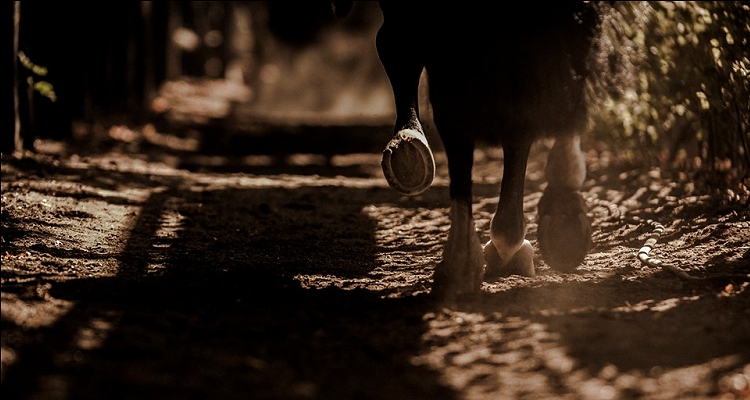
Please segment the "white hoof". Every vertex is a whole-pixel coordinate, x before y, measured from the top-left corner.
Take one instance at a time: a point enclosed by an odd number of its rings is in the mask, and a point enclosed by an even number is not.
[[[512,275],[518,275],[531,277],[535,276],[535,270],[533,261],[534,255],[534,250],[529,241],[525,239],[516,253],[511,256],[509,260],[504,260],[500,257],[494,244],[490,241],[486,244],[483,251],[485,260],[487,263],[485,278],[495,278],[506,277]]]

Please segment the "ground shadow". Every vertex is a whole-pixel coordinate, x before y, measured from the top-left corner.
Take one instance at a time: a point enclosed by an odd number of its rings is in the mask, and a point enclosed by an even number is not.
[[[737,368],[750,362],[750,342],[735,333],[750,329],[746,316],[746,294],[716,298],[718,290],[714,282],[684,283],[669,275],[660,278],[656,276],[624,281],[618,274],[600,281],[550,283],[532,287],[516,287],[500,293],[486,293],[479,302],[464,305],[466,309],[492,316],[500,313],[507,318],[519,318],[538,324],[554,336],[564,352],[575,360],[575,369],[584,368],[594,377],[606,366],[614,366],[620,372],[635,371],[647,374],[655,369],[681,368],[710,363],[723,358],[731,359],[730,367]]]
[[[370,193],[389,189],[330,187],[201,189],[173,180],[165,190],[155,191],[142,206],[119,261],[120,270],[117,276],[79,279],[53,283],[48,295],[75,303],[71,310],[48,328],[38,330],[38,339],[18,349],[18,361],[7,375],[2,391],[13,398],[25,398],[40,391],[59,391],[77,399],[109,398],[158,399],[214,398],[292,399],[299,398],[381,399],[454,399],[458,394],[440,381],[438,372],[411,363],[426,328],[422,317],[433,305],[426,295],[389,299],[381,292],[365,289],[345,290],[334,285],[322,289],[304,288],[295,277],[301,274],[329,275],[341,280],[364,279],[376,266],[375,222],[360,211],[376,197],[393,200],[393,196]]]

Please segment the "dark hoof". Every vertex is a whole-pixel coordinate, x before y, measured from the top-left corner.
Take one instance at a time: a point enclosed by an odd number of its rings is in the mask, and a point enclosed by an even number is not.
[[[443,260],[437,267],[434,274],[431,294],[436,300],[447,302],[469,299],[477,295],[481,290],[481,285],[483,278],[482,270],[470,276],[458,276],[449,274],[450,269]]]
[[[391,187],[406,195],[417,195],[429,188],[433,181],[435,172],[435,162],[431,151],[424,135],[416,130],[405,129],[398,132],[384,150],[381,164],[385,178]]]
[[[568,188],[552,188],[548,187],[540,200],[538,208],[539,221],[538,230],[538,240],[542,256],[547,264],[553,269],[563,272],[570,272],[576,269],[583,261],[591,246],[591,229],[590,222],[585,212],[585,203],[580,193],[576,190]]]

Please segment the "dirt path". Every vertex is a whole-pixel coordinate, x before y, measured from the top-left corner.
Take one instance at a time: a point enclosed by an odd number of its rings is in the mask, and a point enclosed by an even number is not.
[[[482,295],[456,304],[438,304],[429,297],[430,280],[449,226],[445,160],[438,153],[438,178],[435,186],[417,198],[403,198],[387,187],[379,170],[379,154],[338,155],[327,166],[319,157],[295,156],[279,166],[262,157],[246,157],[233,173],[223,157],[195,158],[143,151],[144,147],[122,142],[98,154],[61,155],[53,142],[43,154],[20,160],[2,158],[2,382],[4,399],[489,399],[520,398],[613,399],[750,399],[750,291],[741,278],[688,282],[660,269],[642,266],[634,255],[653,231],[644,221],[653,218],[666,227],[651,255],[677,265],[693,275],[750,274],[750,212],[739,204],[725,203],[682,173],[641,169],[591,156],[585,197],[615,202],[623,218],[612,218],[605,207],[591,205],[595,246],[577,274],[556,274],[537,259],[539,277],[512,277],[484,284]],[[483,242],[496,204],[502,152],[494,148],[477,152],[475,215]],[[543,183],[545,142],[532,154],[525,206],[531,242],[536,246],[536,206]]]

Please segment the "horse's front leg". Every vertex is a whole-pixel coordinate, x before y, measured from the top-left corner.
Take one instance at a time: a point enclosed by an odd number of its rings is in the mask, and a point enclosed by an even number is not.
[[[472,174],[474,142],[465,132],[450,126],[439,125],[439,132],[444,143],[449,166],[450,188],[450,226],[447,240],[443,248],[443,258],[437,266],[434,274],[433,293],[438,297],[444,300],[451,300],[463,295],[470,295],[479,291],[484,277],[485,264],[482,253],[482,247],[478,237],[473,216]]]
[[[416,22],[411,19],[415,17],[409,7],[383,7],[384,21],[378,33],[376,42],[379,58],[389,79],[393,91],[396,109],[396,120],[393,137],[384,151],[381,165],[386,179],[390,186],[404,194],[411,195],[419,194],[429,188],[433,180],[435,172],[435,161],[419,119],[418,94],[419,82],[424,66],[418,47],[416,35],[408,35]]]

